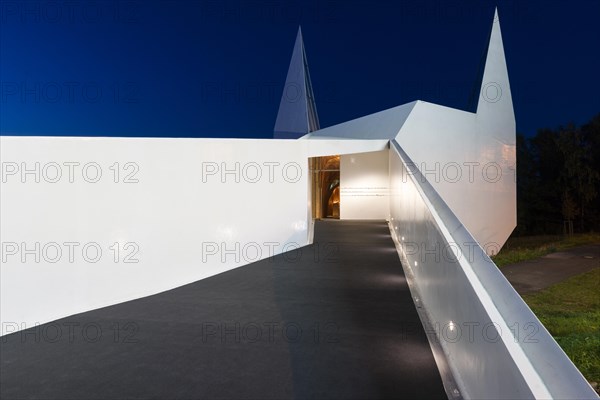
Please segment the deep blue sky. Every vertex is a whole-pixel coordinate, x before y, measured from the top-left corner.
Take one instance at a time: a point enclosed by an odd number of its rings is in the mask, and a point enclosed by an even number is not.
[[[465,110],[492,22],[494,6],[498,5],[519,133],[531,135],[540,127],[553,127],[570,122],[585,123],[600,110],[600,2],[593,0],[544,2],[540,1],[320,1],[292,2],[283,0],[201,1],[113,1],[88,3],[84,1],[2,1],[0,7],[0,134],[7,135],[185,136],[210,137],[272,137],[272,131],[298,25],[302,28],[322,128],[418,99]]]

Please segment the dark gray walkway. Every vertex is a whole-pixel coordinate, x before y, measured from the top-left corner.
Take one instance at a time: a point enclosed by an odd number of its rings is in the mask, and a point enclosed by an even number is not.
[[[532,260],[525,261],[503,267],[500,269],[519,294],[524,294],[540,290],[565,280],[573,276],[584,273],[596,268],[600,268],[600,243],[578,247],[554,253]]]
[[[228,398],[265,399],[312,398],[361,399],[371,398],[442,399],[446,397],[431,351],[415,310],[386,222],[354,222],[324,221],[317,223],[314,245],[234,270],[157,295],[77,315],[47,324],[39,329],[3,336],[1,346],[0,394],[2,398],[89,399],[157,398],[163,399]],[[58,328],[63,335],[54,342]],[[102,333],[95,342],[97,327]]]

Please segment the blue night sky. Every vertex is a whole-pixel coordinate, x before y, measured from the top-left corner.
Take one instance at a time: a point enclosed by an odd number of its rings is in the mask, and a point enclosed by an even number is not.
[[[81,1],[2,1],[0,20],[0,133],[6,135],[160,136],[187,137],[271,137],[298,25],[302,27],[321,127],[328,126],[418,99],[466,110],[491,26],[494,6],[498,5],[516,115],[518,131],[530,136],[541,127],[554,127],[571,122],[584,123],[600,110],[600,44],[600,1],[327,1],[241,1],[113,1],[88,3]]]

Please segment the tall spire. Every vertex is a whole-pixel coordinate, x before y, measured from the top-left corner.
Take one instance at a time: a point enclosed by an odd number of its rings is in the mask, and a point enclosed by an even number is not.
[[[274,129],[274,138],[298,138],[306,134],[314,131],[320,129],[314,96],[302,37],[301,28],[299,27],[282,96]]]
[[[496,8],[487,51],[487,56],[483,73],[477,108],[477,119],[487,125],[496,126],[510,124],[514,126],[515,120],[512,100],[507,68],[497,7]]]

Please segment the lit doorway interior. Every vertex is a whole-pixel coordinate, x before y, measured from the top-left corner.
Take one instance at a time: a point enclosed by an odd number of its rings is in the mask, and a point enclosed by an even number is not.
[[[329,218],[340,219],[340,155],[334,155],[332,156],[314,157],[309,159],[309,167],[311,176],[312,213],[312,217],[316,219]]]

